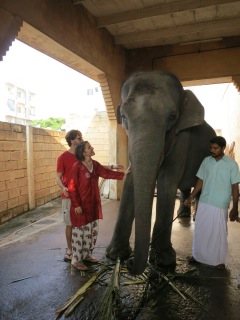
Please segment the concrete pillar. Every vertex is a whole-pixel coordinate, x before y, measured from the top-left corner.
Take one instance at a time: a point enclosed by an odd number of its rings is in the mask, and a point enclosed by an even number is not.
[[[30,210],[34,209],[36,207],[35,200],[35,196],[34,177],[34,171],[33,158],[34,160],[33,153],[33,129],[31,126],[27,125],[26,128],[26,140],[27,160],[27,169],[28,187],[29,207]]]

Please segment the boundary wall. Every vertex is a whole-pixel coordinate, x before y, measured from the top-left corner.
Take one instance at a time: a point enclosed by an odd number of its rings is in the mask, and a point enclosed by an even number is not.
[[[56,173],[56,159],[67,147],[65,140],[65,132],[54,131],[3,122],[0,122],[0,224],[1,224],[21,214],[44,204],[60,196],[60,190],[55,181]]]

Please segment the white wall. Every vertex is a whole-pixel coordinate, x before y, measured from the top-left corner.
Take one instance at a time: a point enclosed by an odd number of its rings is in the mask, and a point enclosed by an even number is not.
[[[240,94],[232,83],[231,83],[228,88],[224,97],[223,122],[222,131],[222,135],[226,138],[227,142],[230,142],[235,141],[235,150],[234,148],[235,155],[235,159],[238,163],[240,166]]]
[[[222,136],[226,139],[227,143],[230,144],[234,141],[235,143],[235,147],[234,151],[235,155],[235,159],[240,167],[240,94],[237,90],[233,83],[221,83],[223,84],[207,85],[198,86],[190,87],[185,87],[185,89],[192,90],[204,107],[205,109],[205,119],[217,132],[218,135],[220,131]]]

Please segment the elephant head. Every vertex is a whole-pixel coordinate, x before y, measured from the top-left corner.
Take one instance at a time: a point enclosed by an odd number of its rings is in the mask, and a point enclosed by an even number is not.
[[[176,76],[168,72],[150,72],[148,73],[137,73],[133,75],[124,83],[121,93],[121,104],[118,111],[118,122],[122,124],[125,129],[128,136],[128,141],[129,157],[131,164],[131,171],[134,188],[135,241],[134,253],[134,257],[128,261],[128,268],[131,273],[135,274],[139,274],[143,272],[147,263],[150,239],[151,221],[152,206],[154,194],[154,190],[160,167],[167,153],[173,147],[175,138],[180,132],[189,128],[204,123],[204,109],[198,100],[191,91],[185,91]]]

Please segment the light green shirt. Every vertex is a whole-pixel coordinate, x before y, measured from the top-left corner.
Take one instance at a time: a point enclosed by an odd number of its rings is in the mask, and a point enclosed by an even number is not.
[[[224,155],[221,160],[217,161],[211,156],[205,158],[202,163],[197,173],[197,177],[203,180],[203,184],[201,194],[199,201],[208,204],[221,208],[225,209],[229,208],[231,198],[232,190],[232,184],[240,183],[240,174],[238,165],[236,161]]]

